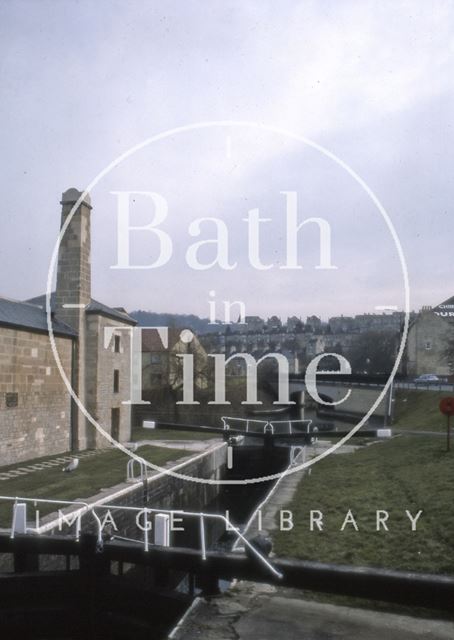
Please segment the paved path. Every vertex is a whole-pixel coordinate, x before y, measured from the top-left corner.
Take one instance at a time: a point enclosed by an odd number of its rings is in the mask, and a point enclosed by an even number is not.
[[[393,435],[404,435],[427,436],[438,436],[446,438],[447,434],[446,431],[423,430],[409,429],[393,429]]]
[[[321,603],[305,600],[300,591],[247,582],[240,582],[224,594],[209,600],[198,599],[179,627],[168,637],[174,640],[452,640],[454,636],[454,623],[413,617]]]
[[[65,465],[73,459],[78,458],[80,459],[97,455],[109,449],[98,449],[79,452],[74,454],[47,459],[46,461],[37,461],[32,464],[28,464],[25,462],[13,468],[7,467],[8,471],[0,471],[0,481],[13,479],[14,478],[54,467]]]
[[[207,450],[215,444],[217,444],[220,440],[218,437],[213,439],[205,440],[202,441],[198,440],[142,440],[137,442],[138,448],[142,446],[154,446],[164,448],[187,450],[191,452],[201,452]]]

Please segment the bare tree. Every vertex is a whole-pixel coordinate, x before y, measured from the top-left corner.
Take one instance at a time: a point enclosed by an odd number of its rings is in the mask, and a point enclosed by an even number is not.
[[[348,358],[354,373],[376,374],[389,373],[394,365],[395,357],[398,341],[398,335],[392,331],[370,331],[358,334],[348,352]]]

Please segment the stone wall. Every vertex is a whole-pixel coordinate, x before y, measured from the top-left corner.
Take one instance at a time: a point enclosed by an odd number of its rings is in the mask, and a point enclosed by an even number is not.
[[[416,320],[409,329],[406,352],[406,373],[410,376],[417,376],[428,373],[445,376],[450,374],[448,363],[444,353],[449,339],[454,337],[454,327],[446,320],[436,315],[433,311],[428,309],[421,312]]]
[[[86,387],[87,409],[103,429],[109,434],[116,437],[112,430],[112,409],[118,409],[120,417],[118,439],[123,442],[129,441],[131,433],[131,405],[122,403],[130,400],[130,370],[131,346],[130,325],[96,314],[86,314]],[[87,427],[87,443],[89,447],[98,447],[111,446],[109,442],[90,422]],[[125,327],[114,332],[107,348],[104,345],[104,330],[108,327]],[[114,391],[114,370],[118,370],[118,392]],[[119,352],[115,352],[115,334],[119,339]]]
[[[136,524],[137,513],[114,508],[123,506],[141,509],[145,507],[199,512],[203,510],[206,514],[207,506],[214,502],[219,495],[220,485],[195,482],[174,477],[167,474],[157,473],[149,469],[150,476],[146,483],[140,482],[118,485],[90,499],[91,504],[97,503],[96,511],[102,522],[109,511],[118,530],[112,532],[122,536],[143,539],[143,533]],[[222,444],[207,452],[181,460],[175,467],[175,462],[167,463],[166,468],[172,467],[182,475],[198,478],[221,480],[225,470],[227,445]],[[54,513],[42,519],[40,524],[43,528],[42,533],[75,533],[75,519],[67,514],[67,524],[61,521],[60,530]],[[187,518],[184,523],[185,529],[179,541],[174,535],[173,545],[179,543],[184,546],[191,535],[194,523],[197,523],[196,532],[196,540],[198,541],[198,521]],[[87,514],[81,519],[82,531],[95,532],[94,520],[92,514]],[[212,541],[219,531],[224,529],[224,524],[219,522],[206,528]],[[31,522],[34,518],[33,509],[30,505],[28,518]],[[62,510],[68,514],[72,509]],[[125,456],[125,476],[127,460]],[[216,507],[212,512],[219,512]],[[150,543],[153,538],[150,532]]]
[[[48,335],[10,328],[0,327],[0,465],[8,465],[34,458],[64,452],[70,449],[71,416],[70,411],[70,397],[58,370],[50,347]],[[67,372],[71,370],[72,339],[56,337],[56,344],[63,367]],[[6,406],[15,404],[16,396],[8,394],[17,394],[17,406]]]
[[[376,401],[383,390],[383,387],[370,387],[338,384],[334,385],[324,384],[317,380],[317,389],[320,394],[324,394],[330,398],[332,402],[338,402],[346,398],[345,400],[333,408],[335,413],[341,414],[343,413],[361,416],[365,415]],[[376,417],[383,417],[387,415],[389,399],[388,392],[377,406],[372,415]],[[322,410],[331,410],[331,407],[327,406]],[[346,399],[349,390],[351,390],[350,394]]]

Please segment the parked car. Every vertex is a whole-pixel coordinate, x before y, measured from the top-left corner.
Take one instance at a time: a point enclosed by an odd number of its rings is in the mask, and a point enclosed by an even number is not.
[[[443,382],[437,375],[433,374],[422,374],[413,381],[416,385],[420,384],[421,385],[440,384]]]

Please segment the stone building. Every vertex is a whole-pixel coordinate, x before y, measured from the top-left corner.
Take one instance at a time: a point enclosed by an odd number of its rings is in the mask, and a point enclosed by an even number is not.
[[[158,389],[169,388],[174,391],[180,389],[183,384],[183,368],[181,355],[187,354],[193,356],[193,377],[194,389],[204,390],[208,385],[208,357],[206,352],[197,337],[190,330],[178,328],[171,328],[165,329],[165,334],[161,336],[157,329],[143,328],[142,333],[142,385],[143,397],[147,399],[147,392],[154,391]]]
[[[405,313],[402,311],[396,311],[391,313],[371,314],[368,313],[356,315],[354,319],[354,329],[360,332],[379,331],[393,331],[399,333],[405,317]]]
[[[71,406],[70,397],[59,373],[50,347],[45,314],[39,307],[27,303],[0,298],[0,427],[2,436],[0,442],[0,462],[2,466],[42,455],[69,450],[71,429]],[[75,332],[68,326],[54,318],[53,327],[56,345],[64,369],[70,369],[74,345],[77,337]]]
[[[282,330],[282,322],[281,320],[278,316],[274,315],[267,319],[266,326],[267,330],[269,330],[274,331],[272,330],[278,331]]]
[[[314,315],[307,317],[305,325],[306,330],[316,333],[318,333],[322,331],[322,322],[320,318]]]
[[[56,351],[66,378],[66,383],[60,374],[53,354],[48,332],[45,294],[22,303],[0,298],[0,427],[2,434],[0,445],[0,465],[10,464],[36,457],[68,451],[110,445],[109,441],[99,433],[71,398],[68,387],[72,388],[90,416],[112,437],[124,441],[130,437],[130,380],[130,328],[137,323],[121,308],[112,308],[93,299],[91,294],[90,227],[91,204],[87,195],[68,222],[59,247],[56,290],[51,296],[52,322]],[[81,194],[76,189],[69,189],[62,196],[62,227]]]
[[[240,330],[241,332],[248,333],[263,332],[265,325],[265,321],[258,316],[245,316],[245,322]]]
[[[332,334],[347,333],[352,333],[355,329],[355,319],[352,317],[346,316],[340,315],[342,316],[333,317],[329,318],[328,325],[330,330]]]
[[[454,295],[452,297],[445,301],[441,303],[433,309],[434,313],[438,316],[448,320],[454,322]]]
[[[294,333],[303,331],[304,326],[303,323],[300,318],[299,318],[295,316],[292,316],[287,318],[286,327],[287,333]]]
[[[434,309],[430,307],[424,307],[410,325],[408,335],[406,349],[406,355],[404,360],[403,371],[407,376],[417,376],[427,373],[432,373],[442,377],[450,374],[448,360],[445,353],[448,341],[454,339],[454,316],[439,314],[442,307],[452,303],[452,298]]]

